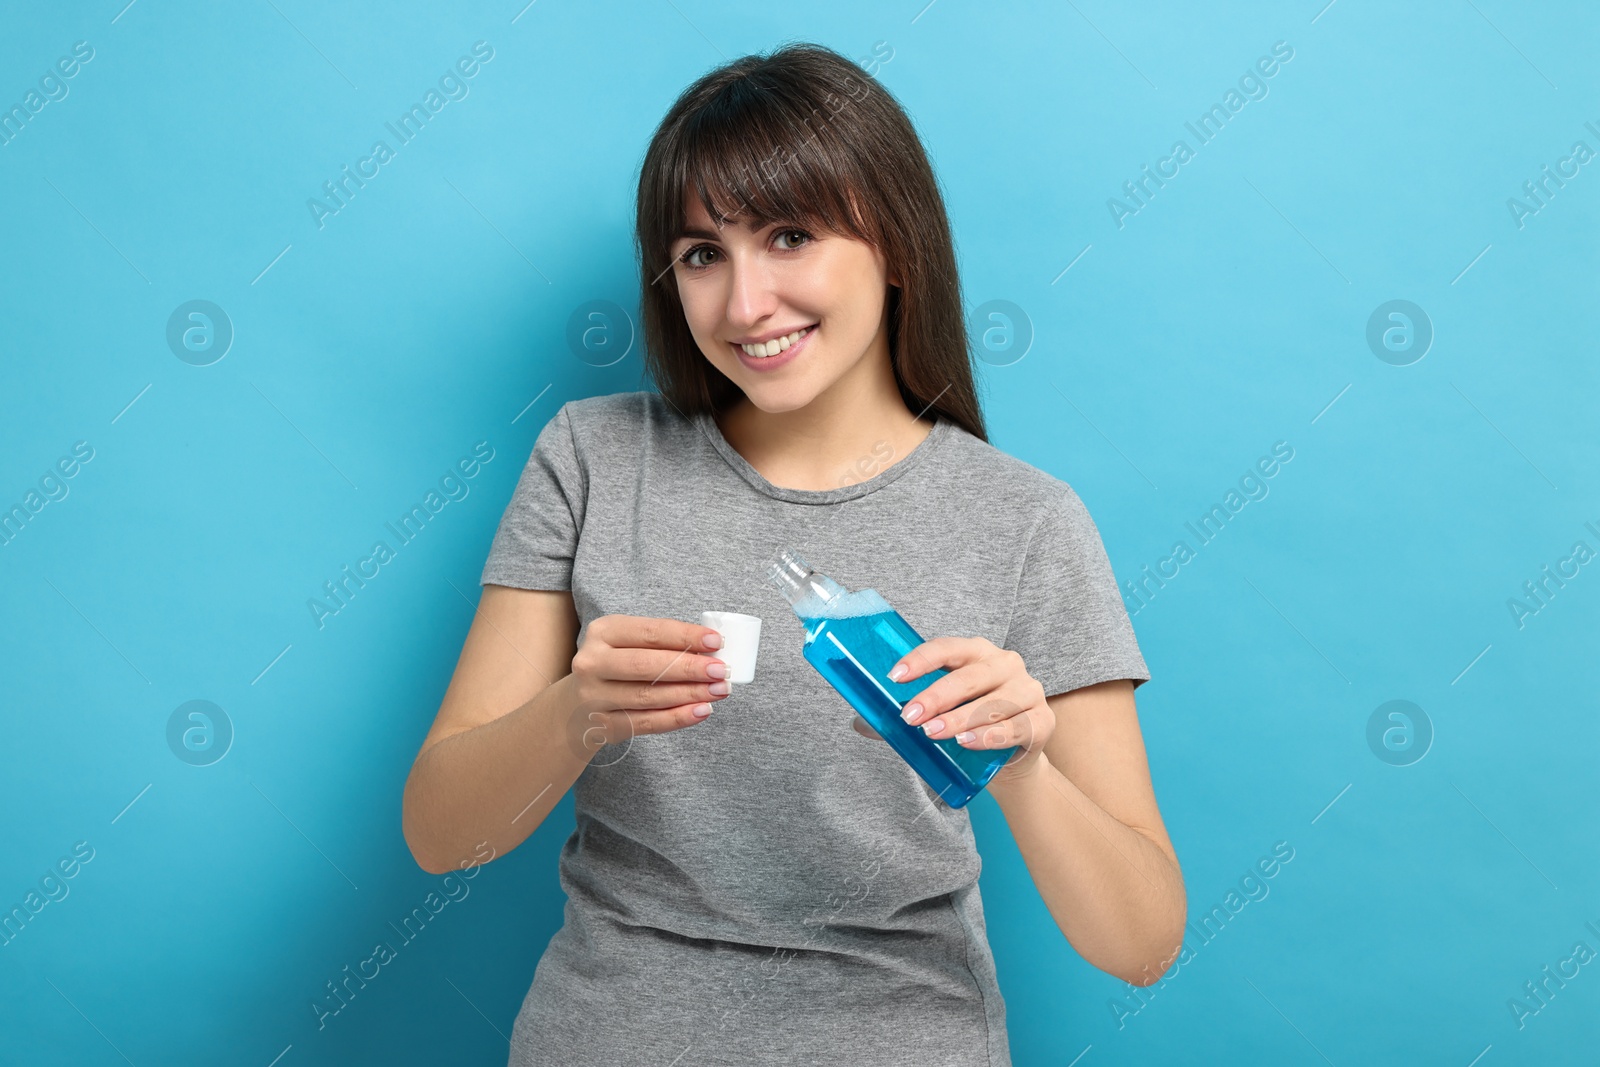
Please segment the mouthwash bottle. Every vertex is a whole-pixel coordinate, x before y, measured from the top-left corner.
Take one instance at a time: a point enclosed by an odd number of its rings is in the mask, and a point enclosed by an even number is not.
[[[959,809],[969,802],[1018,749],[967,749],[950,737],[934,739],[926,735],[921,726],[908,725],[900,716],[904,705],[948,671],[940,667],[904,683],[889,680],[888,671],[909,651],[925,641],[873,588],[849,592],[834,580],[811,569],[797,553],[787,548],[768,568],[767,577],[785,597],[805,627],[803,655],[950,807]]]

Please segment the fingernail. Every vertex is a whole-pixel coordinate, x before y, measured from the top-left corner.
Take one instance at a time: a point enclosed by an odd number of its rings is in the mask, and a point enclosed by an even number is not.
[[[975,734],[970,731],[960,733],[956,737],[957,743],[966,744],[971,743],[975,738]]]
[[[728,668],[727,664],[719,660],[714,660],[707,664],[706,668],[708,676],[712,678],[724,678],[728,677]]]
[[[934,719],[923,727],[924,731],[927,736],[935,736],[942,732],[945,724],[941,719]]]
[[[731,683],[724,681],[712,682],[708,690],[714,695],[727,695],[731,690]]]
[[[710,704],[698,704],[691,710],[696,718],[703,718],[709,716],[712,710]]]
[[[916,702],[913,702],[905,707],[902,712],[902,719],[909,724],[915,724],[917,718],[922,714],[923,706]]]
[[[703,641],[704,646],[708,648],[715,649],[722,647],[722,638],[720,634],[714,632],[704,636]]]
[[[890,680],[899,681],[908,671],[906,664],[897,664],[890,672],[888,676]]]

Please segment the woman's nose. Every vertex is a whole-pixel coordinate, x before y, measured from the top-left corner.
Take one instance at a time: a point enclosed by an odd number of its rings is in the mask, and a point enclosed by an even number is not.
[[[726,314],[729,322],[742,327],[747,327],[771,314],[778,301],[770,275],[760,263],[747,257],[735,257],[731,263],[730,284]]]

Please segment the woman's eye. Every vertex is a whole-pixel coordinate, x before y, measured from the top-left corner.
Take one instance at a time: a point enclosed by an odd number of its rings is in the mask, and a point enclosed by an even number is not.
[[[678,257],[678,261],[691,271],[696,272],[706,270],[715,263],[714,258],[709,262],[703,257],[720,255],[719,250],[707,245],[697,245],[687,250]],[[809,232],[798,229],[790,229],[778,232],[776,239],[780,250],[788,251],[815,239]]]
[[[693,270],[703,270],[709,265],[695,258],[706,253],[714,254],[715,250],[707,246],[701,245],[689,249],[679,257],[680,261]]]

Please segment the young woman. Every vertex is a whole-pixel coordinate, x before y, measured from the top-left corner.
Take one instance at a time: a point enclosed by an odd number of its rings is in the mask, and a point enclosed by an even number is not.
[[[643,163],[636,209],[647,361],[658,389],[567,401],[541,431],[488,554],[482,599],[450,685],[404,790],[404,834],[420,866],[437,874],[515,849],[574,785],[577,826],[559,857],[566,916],[540,960],[513,1032],[510,1064],[1010,1064],[1003,1003],[987,938],[969,812],[947,807],[802,658],[803,627],[765,577],[765,564],[787,545],[848,588],[876,587],[929,641],[906,655],[904,680],[947,669],[907,710],[909,722],[977,749],[1021,747],[988,786],[1059,929],[1088,962],[1139,986],[1156,981],[1176,956],[1186,918],[1182,877],[1153,795],[1132,692],[1148,675],[1094,523],[1069,485],[989,445],[974,385],[949,226],[935,177],[911,123],[891,96],[836,52],[794,45],[718,68],[685,91],[659,126]],[[691,621],[712,608],[765,618],[755,680],[730,695],[715,631]]]

